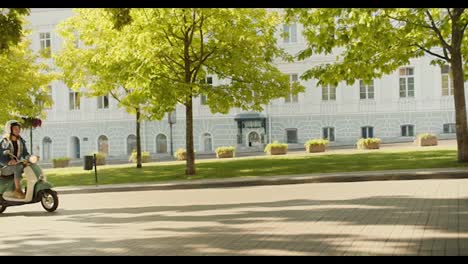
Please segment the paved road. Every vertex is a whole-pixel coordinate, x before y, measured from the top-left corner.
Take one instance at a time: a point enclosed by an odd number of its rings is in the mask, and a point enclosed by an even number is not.
[[[61,207],[55,214],[48,214],[37,204],[7,209],[0,218],[3,227],[0,242],[0,255],[225,255],[458,255],[468,255],[468,179],[450,180],[427,180],[339,183],[325,183],[227,188],[102,193],[61,195]]]

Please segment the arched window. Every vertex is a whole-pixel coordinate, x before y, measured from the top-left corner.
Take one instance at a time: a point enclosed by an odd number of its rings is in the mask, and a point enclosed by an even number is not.
[[[166,135],[162,134],[158,134],[156,138],[156,152],[159,153],[167,153],[167,139]]]
[[[258,146],[260,143],[260,137],[258,133],[254,131],[253,131],[249,133],[248,138],[248,146],[250,147],[254,146]]]
[[[134,151],[136,151],[137,147],[136,136],[134,135],[129,135],[127,138],[127,154],[130,155]]]
[[[42,142],[42,148],[43,152],[42,155],[42,159],[45,161],[49,160],[52,156],[52,141],[49,137],[45,137]]]
[[[71,137],[70,146],[70,157],[73,159],[79,159],[80,157],[80,141],[78,137],[74,136],[75,137]]]
[[[202,136],[203,147],[203,151],[207,152],[211,152],[212,150],[212,139],[211,134],[207,133],[204,133]]]
[[[102,153],[106,154],[107,157],[109,153],[109,149],[108,138],[104,135],[100,135],[98,139],[98,150],[101,154]]]

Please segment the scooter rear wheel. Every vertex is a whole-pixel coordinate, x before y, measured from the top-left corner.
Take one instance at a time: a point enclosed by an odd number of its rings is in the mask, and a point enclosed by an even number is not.
[[[7,206],[1,205],[0,208],[0,214],[4,212],[6,210]]]
[[[51,190],[44,190],[42,194],[41,200],[41,204],[46,211],[50,212],[54,212],[57,208],[59,204],[57,193]]]

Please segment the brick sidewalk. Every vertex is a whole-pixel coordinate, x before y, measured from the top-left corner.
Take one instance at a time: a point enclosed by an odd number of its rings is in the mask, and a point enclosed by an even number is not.
[[[397,181],[379,181],[348,183],[329,183],[228,188],[153,191],[146,191],[130,193],[105,193],[60,195],[61,205],[55,214],[46,214],[38,204],[7,209],[0,217],[2,224],[11,227],[3,229],[0,241],[0,255],[443,255],[468,255],[468,222],[465,217],[468,210],[468,179],[449,180]]]

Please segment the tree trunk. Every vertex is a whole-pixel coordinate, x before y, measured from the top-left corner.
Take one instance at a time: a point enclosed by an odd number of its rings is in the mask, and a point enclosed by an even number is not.
[[[452,53],[452,72],[453,76],[454,96],[455,106],[456,128],[457,141],[458,155],[458,162],[468,162],[468,131],[466,109],[465,95],[464,88],[463,65],[461,61],[461,52]]]
[[[186,109],[186,151],[187,155],[186,166],[186,176],[195,175],[195,165],[193,134],[193,116],[192,101],[192,97],[191,95],[187,97],[187,101],[185,105]]]
[[[138,108],[136,108],[136,131],[137,149],[137,168],[142,168],[141,151],[141,144],[140,127],[140,114],[141,116],[140,109]]]
[[[193,111],[192,90],[191,85],[192,81],[191,60],[189,50],[191,42],[190,31],[195,29],[191,28],[193,29],[185,31],[184,46],[184,58],[185,84],[189,86],[189,90],[187,95],[185,104],[186,110],[186,153],[187,157],[186,166],[186,176],[196,175],[195,164],[194,148],[193,135]]]
[[[458,158],[458,162],[468,162],[468,131],[464,85],[463,66],[461,48],[463,38],[463,34],[459,24],[458,25],[460,15],[455,15],[452,24],[452,31],[451,56],[451,67],[453,78],[454,95],[455,107],[456,127]]]

